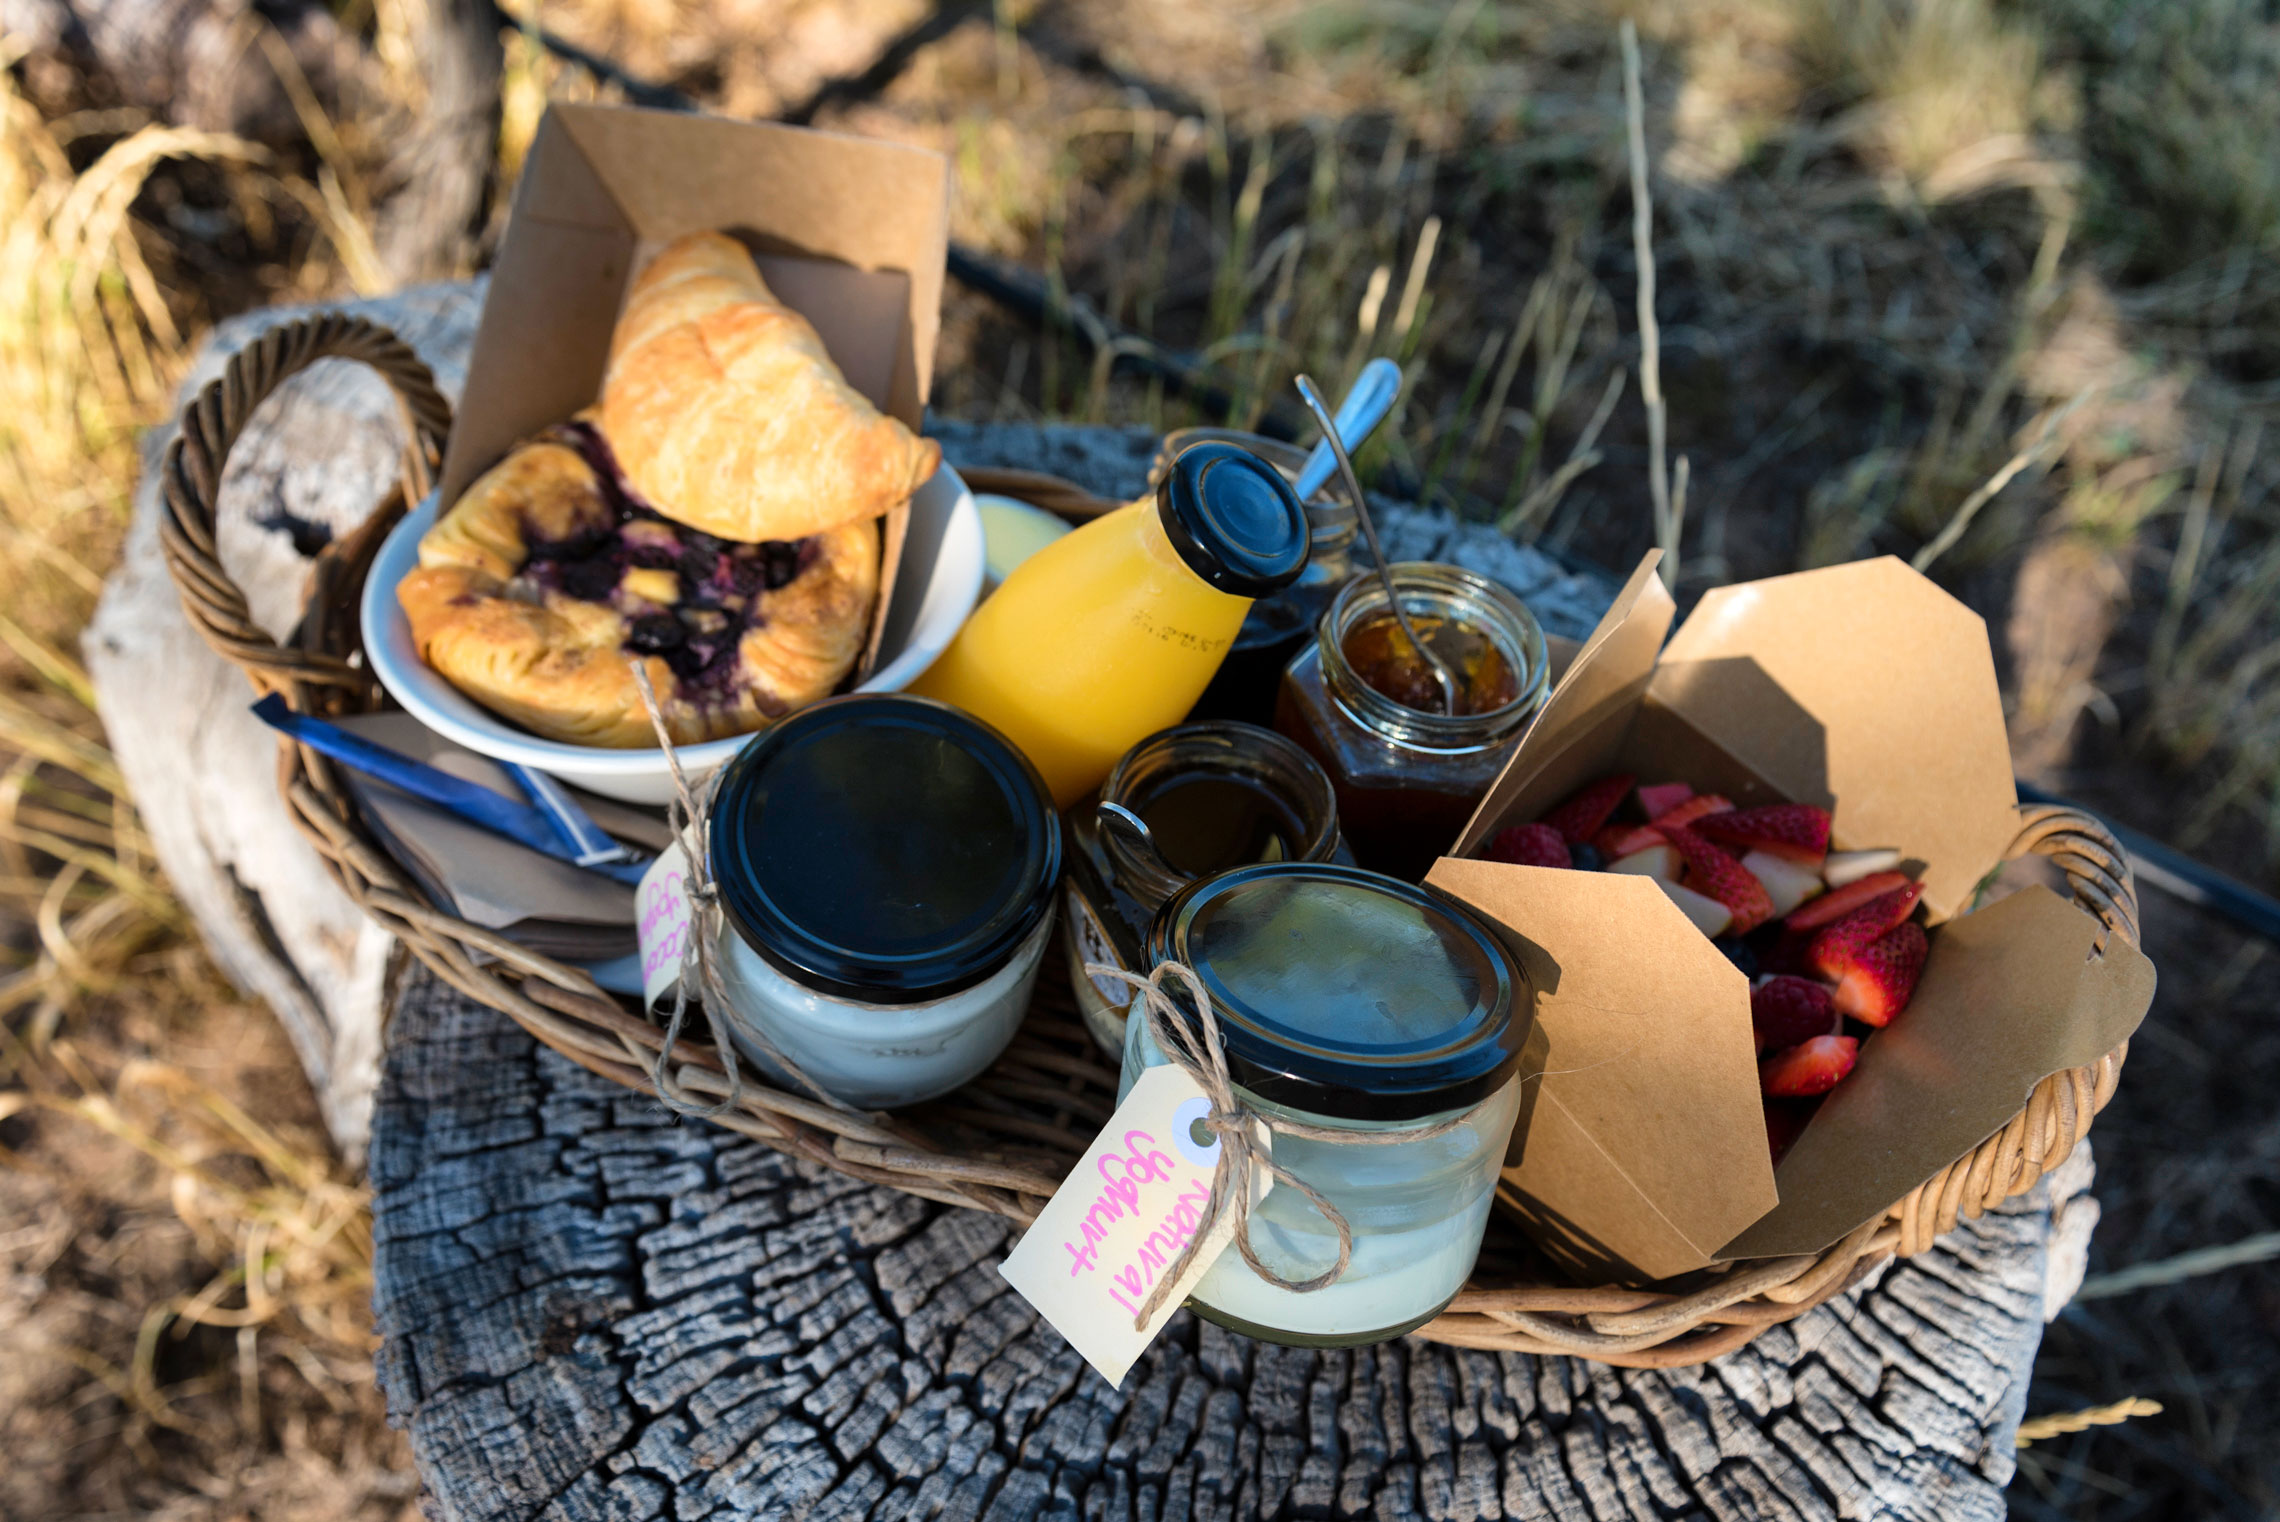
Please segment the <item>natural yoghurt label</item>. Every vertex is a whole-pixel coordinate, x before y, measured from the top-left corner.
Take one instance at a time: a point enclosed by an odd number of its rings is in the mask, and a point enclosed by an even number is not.
[[[1233,1238],[1231,1214],[1223,1211],[1204,1237],[1202,1246],[1145,1323],[1135,1327],[1135,1318],[1201,1225],[1210,1201],[1221,1142],[1196,1126],[1210,1111],[1207,1098],[1184,1070],[1168,1064],[1146,1070],[1000,1269],[1001,1274],[1113,1385],[1117,1385]],[[1257,1170],[1252,1199],[1263,1198],[1269,1178]]]
[[[678,981],[689,936],[694,933],[695,915],[686,893],[688,862],[682,847],[677,842],[665,848],[643,874],[637,886],[637,937],[642,966],[644,1008],[652,1011],[670,997]]]

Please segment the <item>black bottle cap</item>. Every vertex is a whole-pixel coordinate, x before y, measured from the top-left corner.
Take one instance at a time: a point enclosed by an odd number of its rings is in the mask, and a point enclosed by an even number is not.
[[[1291,584],[1306,566],[1310,532],[1303,507],[1285,478],[1262,459],[1237,445],[1207,441],[1189,447],[1178,456],[1157,491],[1158,516],[1167,536],[1185,563],[1211,586],[1240,597],[1260,598]]]

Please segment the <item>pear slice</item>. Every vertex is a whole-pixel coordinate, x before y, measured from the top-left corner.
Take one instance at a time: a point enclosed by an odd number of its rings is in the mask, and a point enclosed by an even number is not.
[[[1756,877],[1765,888],[1773,906],[1772,918],[1783,918],[1807,900],[1821,893],[1824,886],[1821,874],[1812,867],[1768,851],[1754,850],[1743,857],[1742,866]]]
[[[1607,867],[1607,871],[1652,877],[1667,884],[1675,884],[1681,874],[1682,861],[1675,847],[1666,843],[1644,849],[1618,859]]]
[[[1713,939],[1725,933],[1732,923],[1732,914],[1724,905],[1706,896],[1672,882],[1657,878],[1658,885],[1705,935]]]
[[[1822,864],[1820,876],[1830,888],[1841,887],[1875,873],[1894,870],[1899,867],[1902,857],[1898,849],[1881,848],[1876,849],[1828,853]]]

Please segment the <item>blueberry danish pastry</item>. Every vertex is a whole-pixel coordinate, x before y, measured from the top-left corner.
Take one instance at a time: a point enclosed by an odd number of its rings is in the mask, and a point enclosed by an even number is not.
[[[743,734],[831,693],[853,670],[869,630],[880,577],[879,517],[899,506],[939,467],[940,448],[879,411],[841,375],[806,318],[774,299],[741,243],[706,231],[669,244],[638,275],[616,328],[601,397],[587,414],[521,446],[471,486],[421,539],[418,566],[397,589],[422,658],[475,701],[547,738],[589,746],[640,748],[656,743],[630,665],[643,660],[676,745]]]
[[[794,541],[733,543],[671,521],[619,484],[599,434],[577,425],[521,447],[475,483],[421,540],[419,567],[399,583],[398,594],[422,657],[468,696],[548,739],[624,749],[656,744],[632,675],[630,659],[643,659],[676,745],[746,733],[832,692],[852,669],[864,642],[880,572],[877,521],[867,517]]]

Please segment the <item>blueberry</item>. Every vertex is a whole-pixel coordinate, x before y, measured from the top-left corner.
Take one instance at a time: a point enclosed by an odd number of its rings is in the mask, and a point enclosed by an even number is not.
[[[1589,843],[1582,843],[1569,846],[1572,864],[1575,869],[1591,871],[1600,870],[1605,864],[1604,856],[1597,847]]]
[[[787,585],[797,577],[801,568],[800,548],[796,543],[768,542],[762,546],[765,563],[765,586],[771,591]]]
[[[598,557],[564,563],[561,578],[562,589],[570,596],[587,601],[606,601],[616,586],[620,575],[620,568],[610,557]]]
[[[681,621],[670,614],[646,614],[633,620],[625,641],[626,647],[640,654],[649,655],[672,650],[682,645],[685,637]]]
[[[1759,970],[1759,961],[1756,951],[1740,937],[1728,936],[1714,940],[1713,945],[1725,955],[1748,977],[1754,978]]]
[[[584,530],[566,537],[556,538],[533,538],[526,542],[526,557],[531,562],[570,561],[588,558],[601,549],[610,536],[606,531]]]

